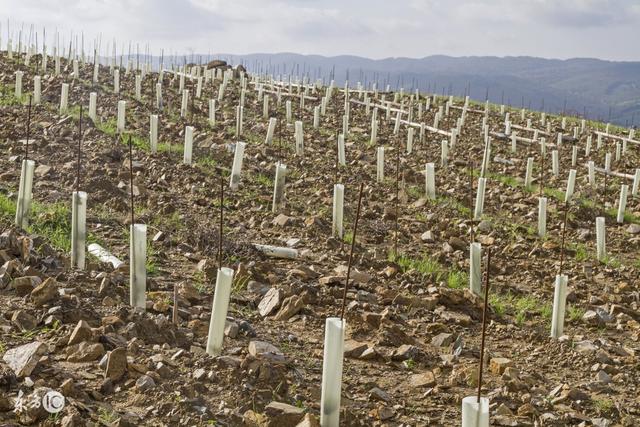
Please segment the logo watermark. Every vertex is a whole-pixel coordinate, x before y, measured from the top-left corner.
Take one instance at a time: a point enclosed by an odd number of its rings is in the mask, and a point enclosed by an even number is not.
[[[50,414],[55,414],[60,412],[64,409],[65,403],[65,399],[63,395],[57,391],[51,390],[47,391],[40,400],[34,393],[30,398],[26,398],[22,390],[20,390],[15,404],[14,412],[18,413],[29,409],[30,408],[37,408],[41,407]]]
[[[50,413],[53,414],[57,413],[63,410],[65,405],[65,399],[63,395],[57,391],[51,390],[44,395],[42,399],[42,405],[45,410]]]

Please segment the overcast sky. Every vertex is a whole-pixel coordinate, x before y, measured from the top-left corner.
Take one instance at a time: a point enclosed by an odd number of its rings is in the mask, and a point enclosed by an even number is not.
[[[24,21],[26,30],[31,23],[41,32],[44,25],[50,35],[57,28],[67,33],[84,31],[86,43],[100,32],[103,36],[103,50],[107,41],[117,37],[118,42],[149,43],[155,54],[163,47],[166,52],[228,53],[287,52],[327,55],[351,54],[375,58],[406,56],[417,57],[439,54],[456,56],[479,55],[511,56],[526,55],[553,58],[589,57],[617,60],[640,60],[640,0],[312,0],[0,0],[1,36],[4,50],[7,37],[7,18],[12,30],[18,30]]]

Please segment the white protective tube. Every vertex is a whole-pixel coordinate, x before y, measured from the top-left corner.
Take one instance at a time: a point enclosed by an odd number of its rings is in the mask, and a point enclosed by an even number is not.
[[[602,261],[606,258],[606,254],[605,217],[596,217],[596,244],[597,260]]]
[[[97,119],[97,94],[96,92],[92,92],[90,93],[89,104],[89,110],[88,115],[91,120],[95,122]]]
[[[23,72],[21,71],[16,71],[15,82],[15,88],[14,92],[15,98],[16,98],[20,100],[22,96],[22,84]]]
[[[286,122],[289,123],[290,123],[292,118],[291,107],[291,102],[292,101],[288,100],[285,102],[286,114]]]
[[[241,174],[245,147],[246,143],[238,141],[236,144],[231,174],[230,179],[230,188],[235,191],[238,187],[241,179]]]
[[[33,178],[35,166],[35,162],[32,160],[23,160],[22,163],[16,211],[15,224],[23,229],[27,229],[32,197],[32,192]]]
[[[622,224],[624,221],[624,215],[626,207],[628,191],[628,185],[624,183],[621,187],[618,206],[617,219],[617,223]]]
[[[67,112],[68,108],[68,104],[69,84],[67,83],[63,83],[61,89],[61,95],[59,108],[59,112],[60,114],[64,114]]]
[[[193,134],[194,130],[193,126],[186,126],[185,129],[184,152],[183,155],[183,164],[187,165],[191,165],[192,161],[193,138]]]
[[[478,186],[474,214],[474,220],[479,221],[483,213],[484,201],[485,196],[486,178],[480,177],[478,180]]]
[[[201,97],[202,89],[202,85],[203,81],[202,77],[198,77],[197,81],[196,90],[196,98],[200,99]]]
[[[436,198],[435,177],[435,168],[434,163],[427,163],[425,167],[425,175],[426,193],[426,197],[432,200]]]
[[[376,178],[376,182],[380,183],[384,181],[384,147],[381,146],[377,148],[377,167],[376,171],[377,173]]]
[[[150,117],[150,130],[149,134],[150,138],[150,145],[151,153],[153,154],[157,153],[158,145],[158,115],[153,113]]]
[[[264,96],[263,101],[263,118],[266,119],[269,117],[269,96]]]
[[[481,254],[482,250],[480,242],[472,242],[470,246],[470,272],[469,270],[470,289],[473,293],[477,295],[481,295],[481,279],[482,281],[481,262],[482,257]]]
[[[546,234],[546,225],[547,203],[547,197],[539,197],[538,221],[538,236],[542,239]]]
[[[136,74],[135,77],[135,99],[139,101],[141,100],[141,89],[142,85],[141,84],[142,82],[140,74]]]
[[[577,163],[578,149],[578,148],[575,144],[572,148],[572,167],[575,167]]]
[[[295,144],[296,156],[302,156],[304,152],[304,140],[303,125],[302,121],[295,121],[294,126],[294,132]]]
[[[532,157],[528,157],[530,158],[527,158],[526,171],[525,176],[524,185],[526,189],[530,189],[532,184],[533,164],[534,159]]]
[[[485,136],[485,145],[483,154],[483,158],[481,168],[481,172],[480,176],[485,177],[489,170],[491,151],[491,139]]]
[[[332,236],[338,235],[339,239],[343,237],[343,217],[344,195],[344,184],[335,184],[334,187],[332,219]]]
[[[131,224],[130,229],[130,305],[144,309],[146,308],[146,260],[147,228],[146,224]]]
[[[114,269],[118,269],[121,265],[125,264],[120,260],[114,256],[103,247],[96,243],[91,243],[93,244],[88,245],[88,252],[97,258],[102,262],[111,263]]]
[[[448,141],[445,139],[441,141],[441,166],[446,167],[448,163]]]
[[[565,202],[566,202],[570,201],[573,195],[575,187],[576,175],[577,171],[574,169],[570,169],[569,176],[567,181],[567,185],[565,195]]]
[[[117,131],[120,133],[124,132],[126,127],[126,122],[125,118],[126,112],[126,101],[123,100],[119,100],[117,106]]]
[[[181,104],[180,115],[181,117],[185,117],[187,113],[188,107],[189,95],[189,91],[185,89],[186,90],[182,90],[182,95]]]
[[[275,213],[280,210],[284,203],[285,181],[287,168],[285,164],[276,163],[276,169],[274,183],[274,188],[272,208],[272,212]]]
[[[338,161],[339,165],[344,166],[346,166],[345,150],[345,146],[344,135],[339,133],[338,138]]]
[[[401,114],[399,111],[398,113],[395,120],[394,127],[393,131],[394,135],[397,135],[399,131],[401,122]]]
[[[269,119],[267,133],[265,140],[265,144],[267,145],[272,144],[277,120],[277,119],[273,117]]]
[[[327,318],[325,325],[325,339],[324,344],[323,367],[321,398],[320,423],[321,427],[339,427],[342,377],[344,349],[344,338],[346,323],[343,319],[337,318]]]
[[[558,150],[552,150],[551,155],[552,153],[552,171],[553,175],[557,177],[559,174],[559,157]]]
[[[556,275],[553,305],[551,332],[551,338],[557,339],[563,335],[566,301],[567,287],[568,279],[567,275],[562,274],[560,275]]]
[[[414,135],[414,128],[410,127],[409,127],[407,132],[407,136],[406,149],[407,154],[412,154]]]
[[[33,104],[38,106],[41,102],[41,77],[39,76],[34,76],[34,85],[33,100]]]
[[[477,395],[465,397],[462,402],[462,427],[489,427],[489,399],[481,396],[479,404]]]
[[[87,192],[78,192],[74,191],[72,194],[72,198],[71,247],[71,266],[83,270],[85,267],[86,230]]]
[[[119,78],[120,74],[119,69],[115,69],[113,74],[114,88],[114,92],[115,94],[119,94],[120,90],[120,83]]]
[[[162,98],[163,100],[162,91],[162,83],[158,82],[155,86],[155,95],[156,93],[155,102],[155,108],[157,109],[161,109],[162,107]],[[162,81],[162,79],[159,80]]]
[[[315,106],[313,112],[314,110],[313,121],[313,126],[314,128],[318,128],[319,127],[320,119],[320,108],[319,106]]]
[[[594,161],[588,161],[588,177],[589,185],[594,186],[595,186],[595,165]]]
[[[638,192],[640,184],[640,168],[639,168],[637,169],[636,169],[632,186],[632,196],[635,197],[638,195]]]
[[[238,137],[242,136],[243,132],[243,113],[244,107],[240,105],[239,104],[236,108],[236,137]]]
[[[98,82],[99,72],[99,63],[95,61],[94,65],[92,78],[92,82],[95,84],[99,83]]]
[[[348,114],[344,114],[343,117],[343,128],[342,133],[346,136],[344,137],[348,137],[349,133],[349,118]]]
[[[377,142],[377,132],[378,128],[377,113],[377,108],[374,108],[372,115],[371,122],[371,133],[370,144],[374,146]]]
[[[292,259],[298,257],[298,250],[286,247],[280,247],[268,245],[256,244],[252,244],[256,249],[264,254],[264,255],[276,258]]]
[[[592,143],[592,135],[588,135],[585,147],[585,157],[588,157],[590,154]]]
[[[225,325],[227,314],[234,271],[228,267],[223,267],[217,270],[217,277],[209,328],[206,350],[207,354],[216,356],[221,354],[223,342]]]

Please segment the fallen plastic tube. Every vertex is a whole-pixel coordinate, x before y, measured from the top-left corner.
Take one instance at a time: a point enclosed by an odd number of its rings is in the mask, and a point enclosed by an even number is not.
[[[112,264],[115,269],[119,268],[123,263],[123,262],[113,255],[100,245],[96,243],[91,243],[93,244],[88,245],[88,250],[90,254],[98,258],[102,262],[107,262]]]
[[[268,256],[278,258],[289,258],[289,259],[298,257],[298,251],[295,249],[283,247],[279,247],[268,245],[256,244],[252,244],[256,249]]]

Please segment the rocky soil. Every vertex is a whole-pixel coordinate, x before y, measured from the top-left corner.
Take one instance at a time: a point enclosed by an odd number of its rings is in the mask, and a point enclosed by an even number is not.
[[[27,106],[12,96],[16,69],[24,72],[24,93],[32,92],[37,56],[26,65],[0,51],[0,425],[128,426],[128,425],[318,426],[325,318],[339,316],[360,183],[365,184],[345,315],[347,326],[340,423],[345,426],[460,426],[462,398],[477,392],[483,300],[468,290],[469,244],[473,239],[492,249],[486,352],[481,393],[490,398],[492,426],[640,426],[640,198],[629,196],[624,224],[615,224],[617,197],[622,179],[597,174],[597,188],[591,188],[587,180],[587,160],[601,166],[606,152],[615,153],[615,141],[605,138],[603,148],[584,153],[587,136],[603,124],[589,123],[588,131],[560,148],[560,175],[551,174],[550,147],[544,162],[544,192],[549,199],[548,236],[536,237],[541,155],[537,145],[521,143],[512,154],[509,139],[494,138],[482,221],[470,221],[484,146],[481,135],[482,113],[469,112],[461,134],[450,149],[448,167],[440,166],[440,142],[443,136],[428,132],[420,142],[417,129],[412,154],[405,153],[406,128],[393,135],[394,112],[388,121],[382,109],[378,144],[386,146],[385,182],[376,184],[376,147],[368,142],[371,118],[362,105],[352,104],[345,167],[336,167],[336,130],[342,128],[344,94],[335,92],[318,129],[312,127],[314,108],[325,89],[310,94],[304,109],[285,93],[276,114],[276,98],[271,95],[271,113],[284,121],[284,99],[292,99],[294,118],[304,122],[304,156],[295,156],[293,122],[277,127],[274,145],[265,145],[267,122],[262,116],[262,102],[250,83],[245,96],[243,137],[247,143],[239,190],[225,190],[222,264],[236,270],[222,356],[212,357],[205,352],[216,270],[218,266],[220,179],[227,188],[236,138],[235,107],[240,99],[239,79],[231,80],[217,114],[216,126],[208,125],[208,98],[217,98],[220,80],[206,86],[181,118],[178,79],[165,72],[163,87],[164,111],[154,109],[156,73],[145,75],[142,100],[134,100],[134,73],[121,70],[121,95],[113,94],[109,67],[100,67],[99,84],[91,83],[93,65],[80,65],[80,77],[72,79],[72,65],[63,60],[62,76],[52,76],[52,62],[42,80],[43,104],[34,107],[30,119],[29,158],[35,160],[34,205],[28,230],[16,229],[13,225],[20,166],[26,148]],[[77,187],[88,192],[88,242],[98,242],[126,263],[117,269],[92,257],[84,271],[69,268],[70,194]],[[136,221],[148,224],[147,310],[129,306],[129,136],[133,144],[134,203]],[[564,337],[549,339],[555,276],[561,268],[570,277]],[[331,236],[333,184],[345,184],[345,241]],[[563,251],[564,190],[571,165],[571,145],[579,145],[578,172],[574,200],[569,204]],[[286,206],[279,212],[271,213],[275,162],[287,164]],[[58,415],[21,402],[38,402],[49,389],[64,394],[67,406]],[[595,216],[606,216],[608,254],[605,262],[596,261]],[[290,247],[298,250],[298,259],[272,259],[255,250],[253,243]],[[631,144],[612,170],[630,174],[640,165],[639,146]],[[423,167],[426,162],[436,162],[437,200],[426,200]],[[181,164],[185,125],[195,126],[194,164]],[[159,113],[160,152],[151,155],[148,144],[149,114]],[[127,134],[115,134],[116,101],[127,100]],[[79,105],[86,107],[82,121],[81,174],[76,182]],[[98,92],[98,120],[94,124],[85,117],[91,91]],[[493,106],[488,121],[492,131],[504,132],[504,116]],[[60,84],[71,83],[67,114],[59,114]],[[534,189],[524,189],[526,157],[534,157]],[[439,96],[420,120],[431,125],[439,106],[447,100]],[[440,122],[439,128],[450,130],[462,112],[455,108]],[[550,116],[553,143],[562,130],[560,117]],[[524,126],[519,110],[511,110],[512,122]],[[525,113],[541,129],[539,113]],[[196,79],[186,79],[186,88],[195,93]],[[628,130],[612,129],[611,132],[627,136]]]

